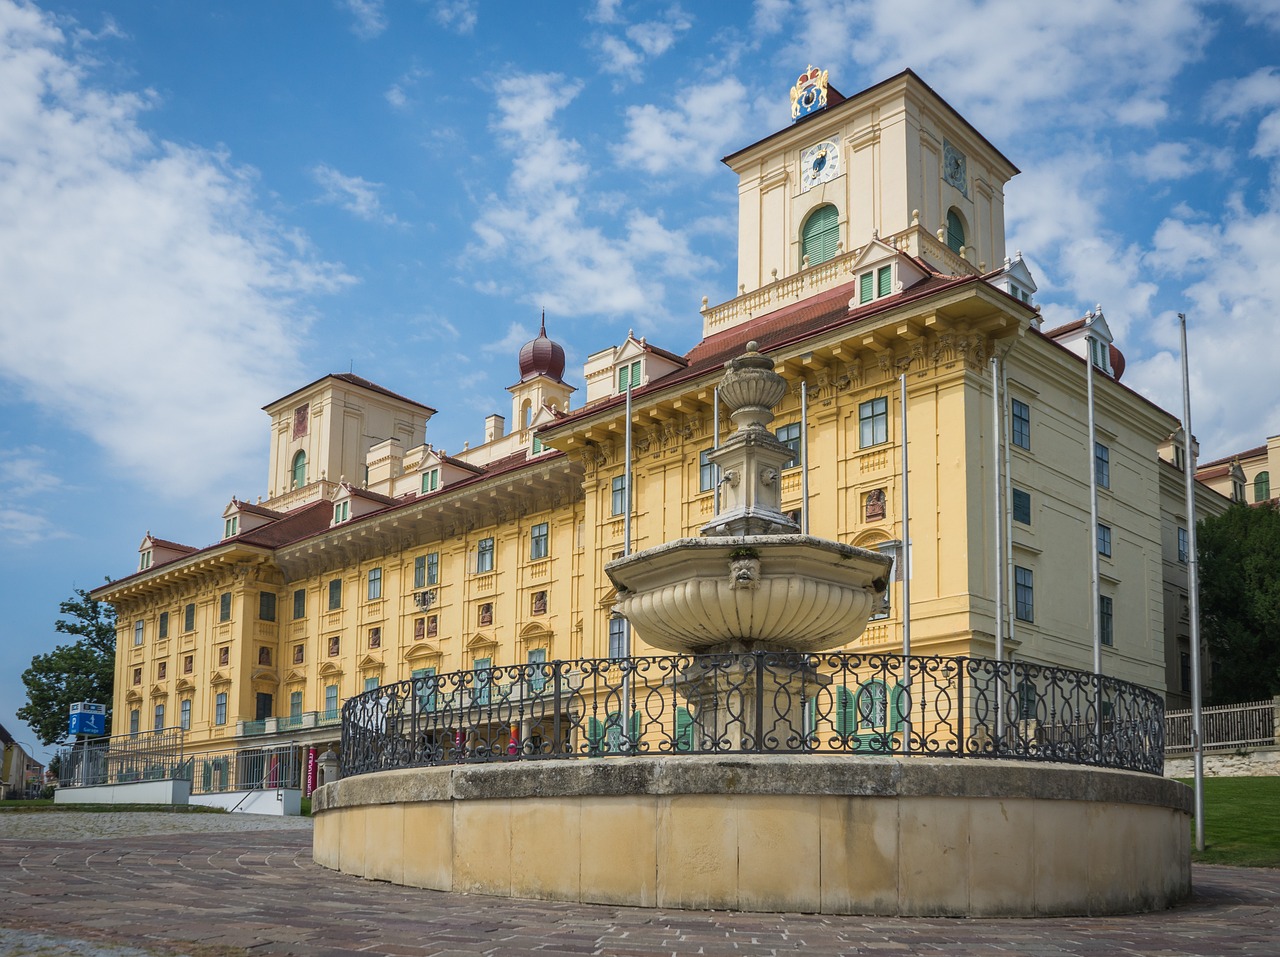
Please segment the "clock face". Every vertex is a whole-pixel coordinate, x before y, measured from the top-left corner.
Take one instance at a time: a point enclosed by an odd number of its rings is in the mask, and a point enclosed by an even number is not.
[[[804,192],[822,183],[827,182],[842,174],[838,146],[832,141],[824,141],[804,150],[801,155],[801,167],[800,171],[801,191]]]
[[[967,196],[967,186],[966,159],[963,153],[949,143],[944,143],[943,158],[943,180]]]

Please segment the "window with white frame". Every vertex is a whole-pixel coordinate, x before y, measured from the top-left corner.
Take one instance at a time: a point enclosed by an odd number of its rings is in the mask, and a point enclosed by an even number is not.
[[[530,559],[534,561],[545,559],[549,553],[549,523],[544,522],[533,525],[530,532]]]
[[[1187,528],[1179,527],[1177,530],[1177,558],[1178,562],[1185,564],[1189,562],[1189,534]]]
[[[641,360],[636,360],[618,367],[618,390],[620,394],[625,393],[629,387],[633,390],[639,387],[641,378]]]
[[[699,492],[711,491],[716,485],[716,467],[710,460],[710,450],[703,450],[699,456]]]
[[[1110,488],[1110,460],[1109,447],[1101,443],[1096,443],[1095,450],[1095,473],[1097,485],[1102,488]]]
[[[180,728],[185,731],[190,730],[191,724],[191,699],[183,699],[180,703]]]
[[[859,448],[867,448],[887,441],[887,397],[877,397],[859,404]]]
[[[490,537],[479,541],[476,554],[476,573],[486,573],[494,570],[494,559],[495,543],[494,538]]]
[[[238,534],[238,526],[239,516],[231,516],[224,521],[224,538],[229,538]]]
[[[1013,445],[1027,450],[1031,450],[1031,430],[1030,409],[1028,404],[1014,398],[1011,403],[1012,418],[1011,427],[1011,438]]]
[[[215,698],[215,725],[225,725],[227,722],[227,693],[223,692],[219,692]]]
[[[619,617],[613,617],[609,618],[608,639],[609,643],[608,656],[612,659],[618,659],[625,656],[626,646],[626,629],[627,623],[626,619]]]
[[[438,467],[425,471],[422,475],[422,489],[423,494],[435,491],[439,488],[440,470]]]
[[[611,485],[611,515],[616,516],[623,515],[627,509],[627,498],[626,475],[614,476]]]
[[[334,514],[333,523],[338,524],[349,520],[350,514],[350,504],[349,500],[344,500],[339,502],[334,503]]]
[[[889,295],[893,292],[892,265],[884,265],[872,270],[861,273],[858,280],[858,299],[860,305]]]
[[[800,465],[801,423],[791,423],[777,428],[776,437],[792,451],[792,457],[781,465],[784,470]]]
[[[151,567],[153,556],[152,551],[148,549],[140,553],[139,570],[142,571]]]
[[[382,567],[377,567],[369,570],[367,574],[367,600],[372,601],[382,598]]]
[[[134,646],[141,646],[144,642],[144,632],[145,626],[143,620],[136,620],[134,627]]]

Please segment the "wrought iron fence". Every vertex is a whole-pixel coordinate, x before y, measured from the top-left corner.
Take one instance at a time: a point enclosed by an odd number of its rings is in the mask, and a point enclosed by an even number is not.
[[[60,752],[59,787],[79,787],[180,778],[184,777],[184,733],[179,727],[160,730],[84,740]]]
[[[1164,707],[1159,695],[1125,681],[1062,668],[971,658],[832,653],[757,653],[565,660],[427,675],[386,685],[354,697],[343,705],[341,762],[343,775],[450,763],[672,754],[781,753],[905,754],[1075,763],[1162,773],[1164,745]]]
[[[1277,739],[1277,711],[1280,707],[1280,699],[1270,699],[1261,701],[1202,708],[1201,731],[1204,750],[1240,749],[1273,746],[1280,743]],[[1168,713],[1166,720],[1167,752],[1171,754],[1192,752],[1191,710],[1180,710]]]

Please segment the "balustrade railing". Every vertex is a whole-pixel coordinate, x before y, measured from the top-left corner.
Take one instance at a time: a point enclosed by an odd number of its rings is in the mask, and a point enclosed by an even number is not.
[[[764,753],[877,754],[996,758],[1106,766],[1160,774],[1164,764],[1164,707],[1159,695],[1125,681],[1062,668],[970,658],[838,653],[757,653],[568,660],[467,670],[400,681],[355,696],[343,705],[341,762],[343,775],[449,763],[684,754]]]

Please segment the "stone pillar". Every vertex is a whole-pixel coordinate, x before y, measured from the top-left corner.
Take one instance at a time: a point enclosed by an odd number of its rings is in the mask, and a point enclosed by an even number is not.
[[[338,755],[330,748],[320,756],[319,761],[321,784],[327,784],[335,782],[340,778]]]

